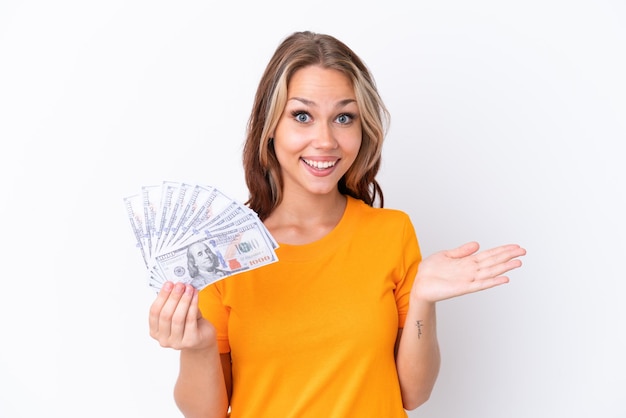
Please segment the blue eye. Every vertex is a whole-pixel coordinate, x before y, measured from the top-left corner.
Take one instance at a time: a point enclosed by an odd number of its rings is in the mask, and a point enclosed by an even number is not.
[[[336,119],[338,123],[343,124],[348,124],[353,121],[354,117],[353,115],[349,114],[341,114]]]
[[[292,114],[296,121],[300,122],[301,123],[305,123],[310,121],[310,116],[307,112],[301,111],[294,111]]]

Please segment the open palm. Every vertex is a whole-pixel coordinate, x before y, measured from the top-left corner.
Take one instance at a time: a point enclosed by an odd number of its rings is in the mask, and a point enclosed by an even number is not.
[[[491,288],[508,282],[509,280],[505,273],[521,266],[520,257],[526,254],[526,250],[515,244],[503,245],[479,252],[479,244],[475,242],[470,242],[454,249],[437,252],[422,260],[419,267],[416,279],[412,291],[413,297],[430,302],[435,302],[474,292]]]

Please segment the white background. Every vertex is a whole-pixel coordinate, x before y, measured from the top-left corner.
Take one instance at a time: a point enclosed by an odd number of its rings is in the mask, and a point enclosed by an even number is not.
[[[171,393],[177,370],[177,352],[164,349],[148,337],[147,312],[154,295],[148,286],[121,199],[163,179],[213,184],[237,200],[246,200],[240,157],[246,121],[260,74],[277,44],[292,31],[306,29],[333,34],[351,46],[370,67],[393,117],[380,177],[388,205],[411,214],[425,255],[475,239],[486,247],[517,241],[528,249],[524,267],[512,274],[510,285],[439,304],[438,313],[443,362],[440,377],[430,401],[409,416],[431,418],[626,417],[625,258],[626,24],[626,4],[620,0],[439,1],[435,2],[388,1],[370,4],[362,1],[265,2],[155,1],[4,1],[0,5],[0,213],[2,224],[0,316],[0,417],[178,417]]]

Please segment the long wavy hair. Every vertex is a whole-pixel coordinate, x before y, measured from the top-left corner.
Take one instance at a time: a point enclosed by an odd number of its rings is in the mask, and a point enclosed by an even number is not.
[[[247,135],[243,150],[243,163],[246,183],[249,191],[249,197],[246,203],[264,221],[282,200],[283,179],[270,136],[276,128],[287,101],[287,88],[292,75],[301,68],[315,65],[340,71],[351,80],[361,116],[362,130],[362,142],[356,160],[339,182],[338,187],[341,193],[359,199],[373,207],[377,200],[380,207],[385,206],[382,190],[375,178],[380,167],[383,141],[389,125],[390,116],[378,92],[373,77],[364,63],[348,46],[332,36],[304,31],[293,33],[282,41],[271,58],[259,82],[247,128]]]

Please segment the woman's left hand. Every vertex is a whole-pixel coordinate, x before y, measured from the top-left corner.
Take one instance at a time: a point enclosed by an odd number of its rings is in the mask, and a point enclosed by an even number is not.
[[[437,252],[422,260],[419,266],[417,276],[412,291],[412,297],[419,300],[433,303],[439,301],[491,288],[509,282],[509,277],[502,275],[522,265],[520,257],[526,254],[526,250],[515,244],[504,245],[479,252],[479,244],[475,242],[469,242],[455,249]]]

